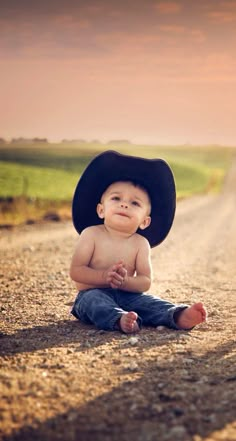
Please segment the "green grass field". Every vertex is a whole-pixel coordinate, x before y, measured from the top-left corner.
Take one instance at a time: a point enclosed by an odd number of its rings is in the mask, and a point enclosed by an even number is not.
[[[9,222],[17,223],[23,221],[25,217],[36,217],[53,206],[56,211],[60,205],[67,206],[69,211],[74,189],[82,171],[93,156],[108,149],[113,149],[120,152],[150,158],[158,157],[166,160],[172,167],[176,182],[178,198],[187,197],[194,194],[212,191],[219,191],[232,157],[232,149],[216,147],[194,147],[190,146],[176,147],[168,147],[135,145],[127,143],[110,144],[90,143],[67,144],[63,143],[55,144],[38,144],[23,145],[7,144],[0,145],[0,197],[3,202],[8,198],[13,198],[20,203],[14,205],[16,209],[7,210],[6,206],[1,210],[0,223]]]

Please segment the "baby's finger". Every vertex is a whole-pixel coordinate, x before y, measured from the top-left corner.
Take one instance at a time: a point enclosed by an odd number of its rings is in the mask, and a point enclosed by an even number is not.
[[[120,276],[121,275],[124,279],[125,278],[127,274],[127,270],[123,267],[124,268],[120,268],[118,272]]]
[[[112,278],[113,281],[119,283],[117,284],[121,284],[124,278],[120,275],[118,273],[114,273],[113,277]]]
[[[118,263],[114,265],[113,264],[112,270],[118,272],[119,272],[122,267],[122,263]]]
[[[115,289],[121,288],[122,284],[122,282],[115,281],[111,281],[110,286],[113,288],[117,288]]]
[[[107,279],[109,282],[113,281],[115,282],[116,280],[119,284],[123,278],[115,271],[111,271],[113,272],[109,272],[108,275]]]

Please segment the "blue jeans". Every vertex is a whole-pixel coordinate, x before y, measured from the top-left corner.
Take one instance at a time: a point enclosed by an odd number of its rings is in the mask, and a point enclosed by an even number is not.
[[[181,329],[176,325],[174,315],[178,312],[188,307],[185,304],[177,305],[147,293],[138,293],[109,288],[105,288],[99,289],[95,288],[93,289],[83,290],[78,293],[71,311],[72,315],[83,322],[93,324],[98,328],[104,330],[113,330],[117,329],[117,322],[124,313],[132,310],[138,314],[137,322],[140,328],[143,325],[156,327],[162,325],[174,329]]]

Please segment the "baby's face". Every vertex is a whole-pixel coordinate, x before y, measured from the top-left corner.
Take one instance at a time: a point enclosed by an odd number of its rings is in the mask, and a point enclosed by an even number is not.
[[[98,206],[97,211],[100,218],[104,218],[106,224],[108,222],[124,231],[136,232],[139,227],[142,229],[146,228],[150,223],[151,219],[150,218],[151,205],[149,197],[145,190],[129,182],[118,181],[110,185],[102,195],[101,202]]]

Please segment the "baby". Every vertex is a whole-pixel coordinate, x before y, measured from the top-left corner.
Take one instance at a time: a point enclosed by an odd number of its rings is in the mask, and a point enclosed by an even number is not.
[[[172,224],[175,211],[175,187],[172,173],[168,165],[162,160],[151,160],[124,155],[111,151],[107,151],[96,157],[88,166],[77,185],[73,201],[73,219],[75,227],[80,234],[79,241],[71,262],[70,276],[76,283],[78,293],[71,313],[83,322],[94,324],[97,328],[107,330],[119,330],[125,333],[134,333],[139,331],[143,325],[156,327],[160,325],[175,329],[189,329],[206,320],[206,310],[201,302],[191,305],[177,305],[147,293],[151,286],[152,272],[150,256],[150,247],[155,246],[165,238]]]

